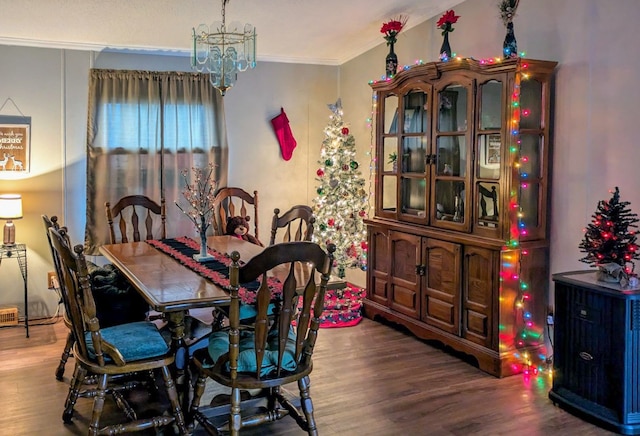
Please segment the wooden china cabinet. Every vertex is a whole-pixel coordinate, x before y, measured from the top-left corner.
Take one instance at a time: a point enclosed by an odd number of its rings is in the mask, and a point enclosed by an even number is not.
[[[421,339],[438,341],[451,348],[475,358],[480,369],[499,377],[522,371],[516,351],[539,352],[544,342],[517,344],[521,323],[544,326],[548,293],[548,215],[551,144],[550,126],[552,79],[556,62],[519,59],[488,63],[468,59],[423,64],[404,70],[391,79],[371,84],[377,99],[376,131],[375,216],[368,220],[369,261],[365,315],[371,318],[381,317],[404,326]],[[526,309],[520,310],[525,285],[529,296]]]

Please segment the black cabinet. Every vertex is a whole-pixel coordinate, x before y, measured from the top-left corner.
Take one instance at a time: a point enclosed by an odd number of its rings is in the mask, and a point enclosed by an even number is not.
[[[596,281],[593,270],[554,274],[555,294],[554,375],[552,388],[548,394],[551,401],[584,418],[610,430],[629,435],[640,435],[640,290],[621,290],[618,285],[611,285]]]

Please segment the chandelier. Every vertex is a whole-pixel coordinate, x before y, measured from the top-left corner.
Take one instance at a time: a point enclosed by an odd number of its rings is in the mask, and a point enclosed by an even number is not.
[[[224,96],[227,89],[233,86],[237,79],[237,73],[256,66],[256,36],[255,27],[250,24],[242,24],[238,22],[233,22],[227,27],[225,20],[225,7],[229,0],[222,0],[222,21],[216,21],[210,25],[202,24],[193,29],[193,38],[192,67],[199,72],[208,72],[211,84]]]

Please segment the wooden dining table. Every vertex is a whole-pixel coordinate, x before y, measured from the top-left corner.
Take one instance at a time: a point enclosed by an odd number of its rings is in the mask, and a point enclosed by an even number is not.
[[[165,314],[172,337],[172,345],[175,351],[185,347],[184,317],[190,309],[228,305],[230,301],[229,293],[220,286],[180,263],[180,262],[146,242],[142,241],[104,245],[100,247],[100,253],[122,273],[147,302],[152,310]],[[210,236],[207,241],[208,247],[222,253],[239,252],[242,260],[247,261],[262,251],[262,247],[231,236]]]
[[[99,252],[122,273],[149,305],[151,309],[164,314],[171,336],[171,347],[176,356],[176,362],[188,362],[188,352],[185,338],[185,318],[190,309],[228,305],[231,301],[228,292],[218,285],[182,264],[177,260],[146,242],[141,241],[102,245]],[[210,236],[207,241],[208,247],[222,253],[239,252],[242,260],[247,261],[262,251],[262,247],[231,236]],[[187,373],[184,367],[176,367],[177,384],[186,391],[189,383],[186,379]]]
[[[104,245],[100,247],[101,254],[121,272],[146,301],[152,310],[164,313],[171,335],[171,346],[176,355],[182,353],[182,363],[187,361],[188,352],[185,340],[185,318],[190,309],[211,308],[230,304],[230,296],[225,289],[199,274],[149,243],[142,241]],[[265,248],[232,236],[211,236],[207,238],[207,247],[227,255],[237,250],[242,262],[247,262]],[[308,278],[308,269],[301,265],[296,265],[296,283],[305,284]],[[178,367],[176,376],[178,385],[188,390],[187,371]],[[347,283],[342,279],[332,276],[328,287],[334,289],[343,288]],[[277,269],[273,275],[284,281],[285,277],[278,277]]]

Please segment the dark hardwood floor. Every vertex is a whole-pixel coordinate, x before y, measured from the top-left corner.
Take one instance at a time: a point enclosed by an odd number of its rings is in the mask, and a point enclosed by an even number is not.
[[[320,435],[427,435],[431,436],[462,435],[606,435],[613,434],[588,423],[553,405],[547,397],[550,382],[547,377],[536,377],[526,381],[521,375],[497,379],[451,355],[387,325],[365,319],[359,325],[350,328],[321,330],[314,358],[311,389]],[[0,435],[86,435],[92,400],[79,398],[72,425],[64,425],[61,418],[69,380],[73,371],[73,358],[67,363],[64,382],[56,381],[54,375],[67,333],[62,321],[52,324],[30,327],[31,338],[25,339],[24,328],[0,328]],[[295,435],[303,434],[289,417],[264,429],[256,429],[242,434],[251,435]],[[120,412],[107,400],[107,419],[120,419]],[[143,408],[156,407],[142,396],[138,402]]]

